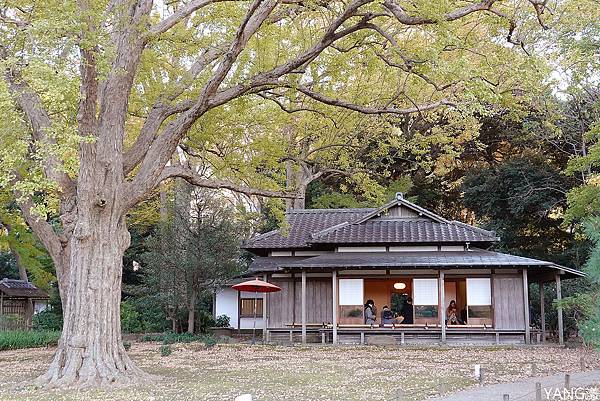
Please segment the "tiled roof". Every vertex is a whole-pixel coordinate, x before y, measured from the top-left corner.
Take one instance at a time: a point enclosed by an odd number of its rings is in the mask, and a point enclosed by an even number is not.
[[[279,270],[279,267],[286,264],[291,263],[299,262],[306,259],[306,257],[255,257],[250,265],[249,269],[243,276],[249,276],[256,272],[273,272]]]
[[[359,224],[349,224],[322,234],[313,235],[310,242],[315,243],[329,243],[334,244],[349,243],[412,243],[435,242],[491,242],[496,241],[496,236],[491,232],[479,229],[465,224],[452,222],[443,223],[427,220],[387,219],[383,220],[369,220]]]
[[[307,209],[290,211],[285,215],[289,225],[288,233],[283,233],[279,230],[274,230],[250,239],[244,247],[250,249],[287,248],[306,248],[310,239],[312,234],[322,230],[342,223],[355,221],[376,209],[369,208],[367,209]]]
[[[44,299],[48,298],[47,294],[39,289],[31,283],[24,280],[20,280],[10,279],[5,278],[0,281],[0,292],[9,297],[43,298]]]
[[[386,218],[382,219],[377,217],[365,220],[365,218],[372,216],[379,209],[369,208],[362,209],[314,209],[296,210],[286,213],[289,230],[274,230],[251,239],[245,244],[246,249],[294,249],[310,248],[311,244],[320,244],[397,243],[457,242],[493,242],[499,240],[494,233],[459,222],[424,218],[414,219]]]
[[[480,267],[488,266],[492,267],[537,266],[552,266],[553,263],[534,259],[511,255],[490,251],[476,249],[469,251],[431,251],[409,252],[372,252],[368,253],[344,252],[329,253],[294,262],[290,261],[277,264],[281,268],[317,268],[340,267],[361,268],[365,267],[373,268],[413,267],[434,268],[455,266],[468,267]]]

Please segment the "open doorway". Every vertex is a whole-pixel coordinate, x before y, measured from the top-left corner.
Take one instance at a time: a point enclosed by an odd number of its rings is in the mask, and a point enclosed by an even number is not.
[[[444,282],[444,291],[445,295],[443,308],[445,313],[451,302],[455,300],[456,306],[456,315],[457,321],[453,322],[448,322],[448,324],[467,324],[468,320],[467,303],[466,280],[465,278],[459,278],[455,279],[446,279]],[[448,319],[447,314],[445,319]]]

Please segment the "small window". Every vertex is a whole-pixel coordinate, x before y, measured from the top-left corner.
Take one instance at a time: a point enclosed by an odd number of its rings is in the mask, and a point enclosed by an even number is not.
[[[263,298],[241,298],[240,301],[240,317],[245,318],[251,318],[255,316],[255,309],[256,311],[256,317],[261,317],[262,319],[263,313]],[[256,302],[256,310],[255,308],[255,304]]]

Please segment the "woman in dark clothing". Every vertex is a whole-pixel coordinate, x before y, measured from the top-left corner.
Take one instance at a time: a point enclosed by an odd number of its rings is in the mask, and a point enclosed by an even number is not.
[[[371,324],[369,325],[375,324],[376,319],[374,301],[371,299],[367,300],[367,301],[364,306],[364,316],[365,324]]]
[[[395,322],[394,315],[387,305],[386,305],[382,308],[381,319],[381,324],[383,325],[390,324],[394,324]]]
[[[412,298],[409,297],[404,304],[401,311],[401,315],[403,319],[401,323],[406,324],[414,324],[413,311]]]

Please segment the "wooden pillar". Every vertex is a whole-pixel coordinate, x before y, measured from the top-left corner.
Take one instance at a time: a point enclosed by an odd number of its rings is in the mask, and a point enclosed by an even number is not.
[[[522,270],[523,288],[524,310],[525,334],[525,343],[528,344],[530,343],[530,323],[529,298],[528,283],[527,268],[523,268]]]
[[[545,303],[544,282],[540,282],[539,284],[540,298],[540,315],[541,337],[541,342],[545,342],[546,336],[546,332],[545,309]]]
[[[439,299],[438,304],[438,312],[440,321],[441,333],[441,342],[446,344],[446,325],[445,302],[445,295],[444,276],[444,272],[441,270],[439,271],[438,286]]]
[[[338,302],[338,292],[337,271],[333,269],[332,276],[332,315],[333,319],[332,326],[333,336],[332,341],[334,345],[337,344],[338,339],[337,336],[337,324],[338,320],[337,316]]]
[[[307,315],[306,306],[306,294],[307,290],[306,275],[306,270],[302,270],[301,277],[301,313],[302,335],[302,343],[306,345],[306,313]]]
[[[558,317],[558,328],[559,344],[562,345],[564,344],[564,336],[563,315],[563,311],[562,307],[557,307]],[[562,299],[561,280],[560,273],[557,271],[555,275],[556,283],[557,301],[560,301]]]
[[[268,337],[267,328],[268,323],[267,314],[267,297],[268,299],[267,293],[263,293],[263,312],[262,310],[263,316],[263,343],[267,343],[267,335]],[[268,276],[266,273],[263,277],[264,282],[268,282]]]
[[[241,304],[240,291],[236,291],[237,293],[237,316],[238,330],[238,334],[241,334]]]

